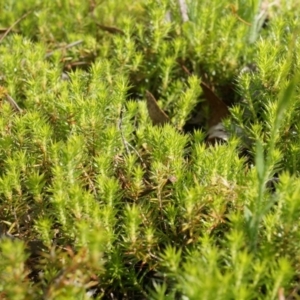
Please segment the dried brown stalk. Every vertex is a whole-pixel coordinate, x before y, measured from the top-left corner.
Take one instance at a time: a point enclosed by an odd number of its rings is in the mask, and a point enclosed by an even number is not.
[[[29,11],[23,15],[12,24],[5,32],[1,37],[0,40],[0,44],[4,39],[15,26],[24,19],[31,13],[32,13],[33,10],[31,10]]]
[[[73,42],[65,46],[61,47],[58,48],[50,52],[45,55],[45,58],[48,58],[53,55],[55,51],[62,50],[66,50],[70,48],[74,47],[83,43],[83,40],[79,40],[74,42]]]

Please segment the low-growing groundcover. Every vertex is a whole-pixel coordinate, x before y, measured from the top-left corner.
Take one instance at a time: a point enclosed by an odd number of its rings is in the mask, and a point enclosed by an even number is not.
[[[145,0],[135,1],[99,0],[1,1],[0,79],[0,299],[213,299],[300,299],[300,141],[299,137],[300,85],[299,1],[217,0]]]

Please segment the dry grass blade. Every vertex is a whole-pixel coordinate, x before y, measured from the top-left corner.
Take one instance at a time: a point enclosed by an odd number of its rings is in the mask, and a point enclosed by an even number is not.
[[[252,26],[253,25],[248,22],[244,20],[239,16],[237,11],[238,11],[237,7],[233,4],[230,4],[229,6],[233,15],[240,21],[248,26]]]
[[[6,98],[7,100],[10,104],[14,110],[20,113],[22,112],[22,110],[15,101],[10,95],[6,94]]]
[[[83,43],[83,40],[79,40],[74,42],[73,42],[65,46],[61,47],[58,48],[50,52],[45,55],[45,58],[48,58],[53,55],[55,51],[62,50],[66,50],[70,48],[74,47]]]
[[[2,86],[0,86],[0,100],[4,100],[8,101],[12,108],[16,111],[21,113],[22,111],[22,110],[18,105],[14,99],[9,95],[6,88]]]
[[[0,33],[1,35],[6,34],[6,32],[10,29],[8,28],[0,28]],[[12,29],[8,32],[18,33],[17,32],[17,31]]]
[[[149,115],[154,125],[162,125],[169,122],[170,121],[168,116],[165,113],[158,105],[156,100],[152,94],[148,91],[146,91],[147,107]]]
[[[31,13],[33,12],[31,11],[33,10],[29,11],[23,15],[10,26],[4,33],[1,37],[0,40],[0,44],[4,39],[15,26],[24,19]]]
[[[115,27],[108,26],[97,23],[97,26],[104,31],[106,31],[112,34],[118,34],[125,35],[124,31],[122,31],[122,30]]]

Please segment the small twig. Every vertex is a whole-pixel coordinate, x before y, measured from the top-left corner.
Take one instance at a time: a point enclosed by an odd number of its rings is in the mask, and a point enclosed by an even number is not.
[[[122,128],[123,114],[123,107],[120,112],[120,116],[118,122],[118,129],[120,130],[122,142],[126,150],[129,156],[130,152],[128,146],[128,144],[126,140],[125,139]]]
[[[184,22],[185,22],[189,21],[188,12],[187,14],[188,8],[185,0],[178,0],[180,10],[183,23]]]
[[[116,34],[125,35],[124,31],[116,27],[109,26],[103,25],[99,23],[96,23],[98,27],[102,30],[112,34]]]
[[[137,156],[140,160],[144,169],[148,168],[147,167],[144,161],[141,156],[138,152],[130,143],[126,141],[127,145],[135,152]]]
[[[11,239],[9,240],[13,240],[17,239],[16,237],[9,233],[9,231],[6,231],[4,226],[0,224],[0,240],[6,238]],[[3,220],[1,223],[3,222],[4,224]],[[1,296],[0,298],[1,300]]]
[[[80,40],[73,42],[69,44],[64,47],[61,48],[65,49],[68,49],[72,47],[76,46],[84,42],[82,41],[84,40]]]
[[[163,230],[167,231],[167,227],[165,222],[164,221],[163,208],[162,191],[165,186],[166,186],[167,180],[162,183],[163,184],[158,184],[157,189],[157,198],[159,205],[159,212],[161,220],[161,226],[165,229]]]
[[[45,55],[45,58],[48,58],[54,54],[54,52],[61,50],[66,50],[68,49],[76,46],[83,43],[83,40],[79,40],[74,42],[73,42],[65,46],[61,47],[58,48],[50,52]]]
[[[192,74],[187,68],[181,61],[178,61],[179,64],[182,69],[185,73],[186,75],[191,76],[192,76]]]
[[[229,5],[232,13],[237,19],[243,23],[248,26],[252,26],[252,24],[246,21],[239,16],[237,12],[237,7],[236,9],[235,5],[231,4]]]
[[[294,297],[298,294],[299,290],[299,286],[296,286],[290,293],[287,297],[286,300],[292,300],[296,298]]]
[[[20,113],[22,112],[22,110],[15,101],[9,94],[6,94],[6,98],[7,100],[10,104],[14,110]]]
[[[2,34],[6,33],[6,31],[10,28],[1,28],[0,30],[0,34],[4,35]],[[15,30],[11,30],[11,32],[18,32]],[[1,299],[1,298],[0,297],[0,299]]]
[[[13,213],[15,220],[15,226],[16,224],[18,234],[20,234],[20,226],[16,212],[15,208],[13,211]]]
[[[0,40],[0,44],[4,39],[15,26],[24,19],[31,13],[34,11],[32,10],[29,11],[23,15],[12,24],[5,32],[1,37]]]

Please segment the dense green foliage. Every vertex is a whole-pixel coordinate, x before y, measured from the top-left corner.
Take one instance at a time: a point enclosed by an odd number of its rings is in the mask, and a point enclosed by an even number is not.
[[[106,299],[239,299],[299,299],[300,261],[300,142],[299,138],[300,80],[299,3],[295,0],[286,0],[276,5],[256,0],[218,0],[186,1],[188,20],[184,20],[179,0],[148,0],[132,1],[102,0],[8,1],[0,0],[1,15],[0,66],[0,299],[87,299],[91,297]],[[230,116],[223,122],[230,136],[228,143],[209,145],[205,142],[209,119],[200,83],[202,79],[209,84],[230,108]],[[154,126],[148,114],[145,95],[148,89],[171,119],[165,126]],[[200,110],[200,121],[193,130],[187,130],[186,124],[196,110]],[[7,101],[8,95],[18,103],[17,109]]]

